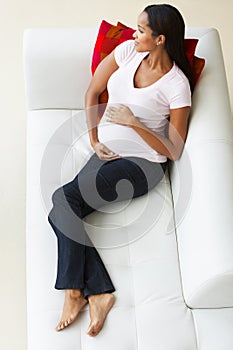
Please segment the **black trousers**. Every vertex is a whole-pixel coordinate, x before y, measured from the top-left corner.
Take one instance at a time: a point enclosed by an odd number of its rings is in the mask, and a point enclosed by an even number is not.
[[[102,160],[94,153],[85,165],[72,181],[60,187],[53,193],[52,198],[53,206],[48,216],[48,220],[56,235],[58,246],[58,253],[57,276],[55,286],[56,289],[82,289],[85,299],[91,294],[109,293],[115,291],[114,286],[108,273],[96,249],[93,245],[85,230],[82,219],[89,214],[101,207],[112,202],[117,202],[141,196],[157,185],[163,177],[166,167],[166,163],[159,163],[151,162],[143,158],[135,157],[125,157],[110,161]]]

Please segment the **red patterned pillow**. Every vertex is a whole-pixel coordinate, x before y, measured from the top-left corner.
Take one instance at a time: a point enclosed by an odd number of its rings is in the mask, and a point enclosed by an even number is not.
[[[92,73],[93,75],[98,65],[107,55],[113,51],[116,46],[125,41],[133,38],[132,36],[135,31],[134,29],[126,27],[112,25],[104,20],[101,23],[96,41],[92,58]]]
[[[194,88],[196,84],[199,79],[203,69],[205,65],[205,60],[204,58],[200,58],[196,56],[194,56],[193,61],[192,70],[193,68],[194,76]]]
[[[205,59],[201,58],[198,57],[194,55],[197,43],[198,43],[198,39],[187,39],[189,38],[185,39],[185,49],[186,55],[189,61],[193,71],[194,81],[194,88],[200,76],[205,64]]]
[[[94,48],[92,59],[92,64],[91,68],[93,75],[99,63],[109,54],[113,51],[116,46],[125,41],[133,38],[134,29],[128,27],[120,22],[118,22],[116,26],[109,23],[104,20],[101,23]],[[205,64],[205,59],[194,56],[196,46],[198,42],[198,39],[185,39],[185,51],[194,73],[194,85],[196,84],[200,76]],[[100,95],[99,103],[107,103],[108,98],[108,94],[106,90]]]
[[[133,38],[132,36],[135,31],[134,29],[126,27],[112,25],[104,20],[101,23],[94,48],[92,60],[91,70],[93,75],[99,63],[109,54],[113,51],[116,46],[125,41]],[[108,93],[106,89],[99,97],[99,103],[107,103],[108,99]]]
[[[185,52],[188,59],[191,65],[193,64],[194,53],[196,48],[197,42],[198,44],[198,39],[185,39],[184,42]]]

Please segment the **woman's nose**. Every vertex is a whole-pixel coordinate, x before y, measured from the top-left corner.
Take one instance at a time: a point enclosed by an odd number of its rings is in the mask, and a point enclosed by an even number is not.
[[[137,30],[133,33],[132,37],[133,35],[133,38],[136,38],[137,36]]]

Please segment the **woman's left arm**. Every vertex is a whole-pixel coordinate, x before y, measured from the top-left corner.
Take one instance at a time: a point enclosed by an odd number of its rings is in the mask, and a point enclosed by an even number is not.
[[[172,160],[176,160],[179,159],[182,153],[187,134],[188,126],[188,120],[190,112],[190,106],[170,110],[170,120],[168,129],[168,133],[167,137],[166,137],[154,132],[148,128],[135,117],[131,110],[126,106],[123,105],[119,108],[110,107],[107,112],[108,120],[110,122],[128,126],[135,130],[144,140],[152,148],[163,155]]]

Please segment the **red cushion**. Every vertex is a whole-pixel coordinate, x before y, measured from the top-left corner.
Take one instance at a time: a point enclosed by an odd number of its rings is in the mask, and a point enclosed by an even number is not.
[[[91,67],[93,75],[98,65],[101,61],[104,58],[113,51],[116,46],[125,41],[133,38],[132,36],[135,31],[134,29],[126,27],[112,25],[104,20],[101,23],[98,34],[94,49],[92,60],[92,65]]]
[[[91,68],[93,75],[99,63],[109,54],[113,51],[116,46],[125,41],[133,38],[134,29],[128,27],[120,22],[118,22],[116,26],[109,23],[104,20],[101,23],[99,30],[94,48],[92,59],[92,64]],[[185,39],[185,50],[186,54],[194,73],[194,85],[196,84],[200,76],[205,64],[205,59],[194,56],[196,46],[198,42],[198,39]],[[106,90],[100,95],[99,103],[107,103],[108,98],[108,94]]]
[[[104,20],[101,23],[99,30],[94,48],[92,60],[91,70],[93,75],[98,65],[107,55],[113,51],[116,46],[125,41],[133,38],[132,36],[135,31],[134,29],[126,27],[112,25]],[[108,99],[108,93],[106,89],[99,97],[99,103],[107,103]]]
[[[196,46],[198,42],[198,39],[185,39],[184,42],[185,52],[188,59],[191,65],[193,64],[193,60]]]
[[[194,86],[195,86],[200,76],[205,65],[205,60],[204,58],[200,58],[196,56],[194,56],[193,61],[192,70],[193,68],[194,76]]]
[[[201,58],[198,57],[194,55],[196,46],[198,42],[198,39],[185,39],[185,49],[186,55],[189,61],[193,71],[194,77],[194,86],[195,86],[200,76],[205,64],[205,59]]]

